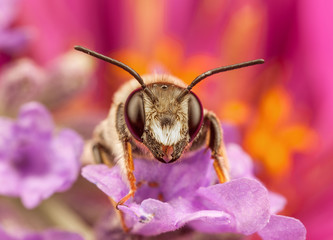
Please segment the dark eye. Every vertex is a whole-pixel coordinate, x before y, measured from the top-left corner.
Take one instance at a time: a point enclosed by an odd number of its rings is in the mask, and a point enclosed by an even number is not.
[[[127,126],[134,138],[138,140],[138,141],[142,141],[141,136],[143,135],[145,122],[145,118],[143,100],[142,96],[141,89],[138,89],[131,93],[131,94],[128,98],[125,104],[125,119]]]
[[[191,91],[188,104],[188,123],[189,129],[190,141],[192,141],[198,133],[201,128],[201,126],[203,122],[203,109],[200,101],[197,96],[193,93]]]

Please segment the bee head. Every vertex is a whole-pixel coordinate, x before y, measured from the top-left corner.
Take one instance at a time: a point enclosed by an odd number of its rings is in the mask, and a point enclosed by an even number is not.
[[[203,122],[203,108],[197,96],[191,92],[179,100],[177,98],[185,89],[172,84],[161,82],[146,85],[156,98],[154,101],[141,89],[134,90],[128,98],[125,105],[125,118],[128,128],[133,136],[138,140],[143,142],[157,160],[166,163],[174,162],[179,158],[186,147],[195,137],[200,130]]]

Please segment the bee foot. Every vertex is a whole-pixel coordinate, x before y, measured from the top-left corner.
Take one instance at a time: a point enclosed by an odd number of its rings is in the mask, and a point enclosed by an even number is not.
[[[116,209],[119,210],[119,205],[124,205],[125,202],[129,200],[130,197],[134,197],[135,192],[134,191],[130,191],[127,195],[120,200],[116,205]]]

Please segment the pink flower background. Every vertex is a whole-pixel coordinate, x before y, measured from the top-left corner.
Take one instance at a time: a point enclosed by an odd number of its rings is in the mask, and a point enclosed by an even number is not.
[[[332,25],[333,3],[322,0],[280,0],[211,1],[197,0],[140,1],[76,0],[59,1],[27,0],[1,0],[0,5],[0,78],[1,94],[0,114],[8,116],[16,115],[20,104],[29,100],[39,100],[51,108],[58,125],[74,128],[85,137],[90,137],[93,127],[106,116],[113,95],[120,85],[130,78],[127,73],[94,59],[90,59],[78,66],[79,59],[87,59],[83,54],[74,53],[75,57],[65,62],[74,45],[81,45],[127,63],[141,74],[160,72],[170,73],[189,83],[199,74],[211,68],[264,57],[266,64],[213,76],[199,84],[193,90],[202,101],[204,107],[215,112],[222,122],[230,123],[240,130],[236,139],[255,160],[256,174],[269,188],[285,196],[288,202],[283,214],[300,219],[307,229],[307,239],[327,239],[333,235],[332,204],[333,135],[331,134],[333,117],[333,74],[331,59],[333,55],[333,30]],[[72,193],[57,198],[65,199],[74,210],[73,199],[86,196],[81,205],[87,207],[96,202],[106,205],[108,200],[96,190],[95,197],[89,198],[79,185],[90,186],[80,178]],[[32,86],[26,95],[18,94],[23,98],[9,101],[5,101],[25,86],[22,79]],[[6,82],[13,67],[23,75],[13,78],[16,85]],[[87,209],[80,213],[87,219],[98,218]],[[21,60],[28,60],[30,66],[26,72]],[[67,92],[69,84],[74,84],[73,90]],[[20,86],[14,88],[3,86]],[[45,91],[52,93],[45,95]]]

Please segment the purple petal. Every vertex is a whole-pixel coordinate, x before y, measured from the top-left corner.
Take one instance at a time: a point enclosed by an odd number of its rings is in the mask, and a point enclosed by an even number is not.
[[[0,163],[0,193],[1,195],[14,196],[19,196],[19,192],[20,193],[22,188],[21,177],[19,173],[15,171],[14,172],[12,168],[9,164],[5,163]]]
[[[165,179],[163,179],[162,191],[166,201],[174,198],[185,197],[194,193],[199,187],[206,186],[210,185],[210,173],[213,168],[213,162],[210,151],[200,151],[196,152],[194,156],[182,159],[180,163],[169,167],[173,167],[169,170],[171,171],[166,171],[167,175]]]
[[[230,164],[230,173],[231,179],[243,178],[245,177],[254,178],[253,173],[253,165],[252,160],[248,154],[246,154],[240,146],[236,144],[228,144],[226,147],[229,160]]]
[[[198,198],[205,209],[219,210],[228,213],[234,217],[234,222],[232,222],[228,225],[235,227],[234,232],[236,232],[248,235],[253,233],[264,227],[267,223],[270,215],[269,210],[269,205],[268,192],[257,180],[245,179],[241,179],[233,180],[227,183],[214,185],[206,188],[200,188],[197,192]],[[218,231],[220,227],[225,227],[217,225],[216,226],[215,230]]]
[[[57,190],[62,191],[67,189],[77,177],[79,173],[80,163],[79,159],[83,150],[83,141],[81,137],[75,132],[69,129],[63,129],[52,142],[52,146],[53,152],[57,159],[57,163],[53,163],[53,173],[63,179],[62,187]]]
[[[240,146],[236,144],[229,144],[226,146],[230,164],[230,174],[232,179],[242,178],[247,177],[247,178],[256,179],[254,175],[253,174],[253,164],[252,160],[248,154],[246,154]],[[275,214],[283,209],[286,203],[286,199],[282,196],[276,193],[269,192],[270,208],[271,214]]]
[[[43,200],[48,198],[55,192],[59,192],[67,190],[77,178],[80,166],[79,161],[80,154],[83,146],[83,141],[76,133],[68,129],[61,131],[57,137],[51,142],[51,148],[47,150],[43,156],[43,149],[36,150],[36,155],[42,155],[45,166],[46,165],[42,175],[38,174],[33,174],[32,171],[36,172],[37,166],[23,179],[22,186],[21,195],[23,203],[27,208],[32,208],[38,205]],[[36,157],[32,160],[36,161],[38,157]]]
[[[29,209],[36,207],[42,201],[48,198],[62,187],[63,183],[63,181],[60,177],[60,176],[49,174],[48,175],[40,177],[41,176],[30,176],[25,179],[24,178],[23,186],[20,192],[20,195],[24,206]]]
[[[212,166],[209,152],[200,151],[195,157],[183,159],[182,162],[168,165],[169,164],[162,164],[156,161],[150,161],[138,159],[134,160],[135,168],[134,174],[138,183],[142,180],[145,182],[155,182],[160,186],[157,188],[152,188],[147,185],[149,184],[143,184],[138,190],[136,194],[135,201],[139,203],[148,198],[157,198],[158,194],[162,193],[165,200],[167,201],[175,197],[184,196],[190,194],[201,186],[207,186],[209,182],[207,174],[209,173]],[[90,165],[83,168],[82,175],[90,181],[94,183],[103,191],[110,196],[116,201],[118,201],[128,193],[129,189],[121,176],[120,168],[118,166],[111,168],[109,168],[103,165]]]
[[[22,106],[17,120],[15,129],[18,135],[20,133],[21,138],[25,138],[30,139],[34,138],[38,139],[42,138],[46,140],[51,138],[54,127],[52,118],[48,111],[44,106],[39,103],[35,102],[31,102]]]
[[[200,188],[198,195],[191,200],[187,200],[181,197],[170,202],[164,203],[154,199],[148,199],[143,201],[140,205],[131,203],[126,206],[120,206],[120,208],[125,214],[128,226],[131,228],[131,232],[144,235],[154,235],[169,231],[173,231],[187,224],[198,231],[211,233],[236,232],[248,235],[253,233],[264,227],[267,223],[269,219],[269,205],[267,192],[261,184],[254,180],[246,179],[240,179],[224,184],[220,184],[205,188]],[[191,206],[195,201],[201,209]]]
[[[223,130],[223,138],[225,143],[228,144],[233,143],[237,143],[237,144],[241,142],[241,135],[239,129],[235,125],[225,122],[227,123],[223,123],[221,126]]]
[[[193,156],[184,158],[179,162],[172,164],[162,164],[156,161],[150,161],[138,159],[135,160],[135,175],[138,181],[143,180],[149,182],[155,182],[159,184],[159,192],[163,194],[165,201],[168,201],[176,197],[186,196],[186,195],[191,194],[197,189],[202,186],[207,186],[210,182],[209,177],[212,167],[212,162],[209,151],[199,151]],[[145,185],[138,190],[137,196],[138,202],[140,202],[148,197],[148,194],[155,190]],[[150,197],[157,198],[157,195],[149,195]]]
[[[211,210],[200,210],[187,215],[181,219],[182,220],[177,223],[177,225],[182,226],[186,224],[187,224],[198,231],[202,232],[211,233],[232,232],[235,230],[233,224],[232,226],[232,222],[234,222],[234,218],[229,214],[223,211]]]
[[[261,230],[258,232],[261,237],[265,240],[281,240],[279,239],[288,240],[302,240],[306,239],[306,230],[303,224],[298,220],[294,218],[276,215],[272,215],[270,219],[268,224]]]
[[[269,192],[270,206],[270,210],[271,214],[275,214],[279,212],[284,209],[284,208],[286,204],[286,199],[282,196],[279,194],[271,192]]]
[[[85,166],[82,170],[82,176],[91,182],[95,184],[100,189],[109,196],[115,201],[118,201],[128,193],[129,189],[122,179],[122,177],[119,171],[119,167],[117,166],[110,168],[103,164],[99,164],[95,165],[91,165]]]
[[[176,223],[177,220],[174,208],[168,203],[165,203],[158,200],[152,199],[147,199],[142,202],[140,207],[133,208],[133,207],[120,206],[120,209],[134,218],[138,221],[132,226],[131,232],[147,236],[156,235],[164,232],[173,231],[179,228]]]

